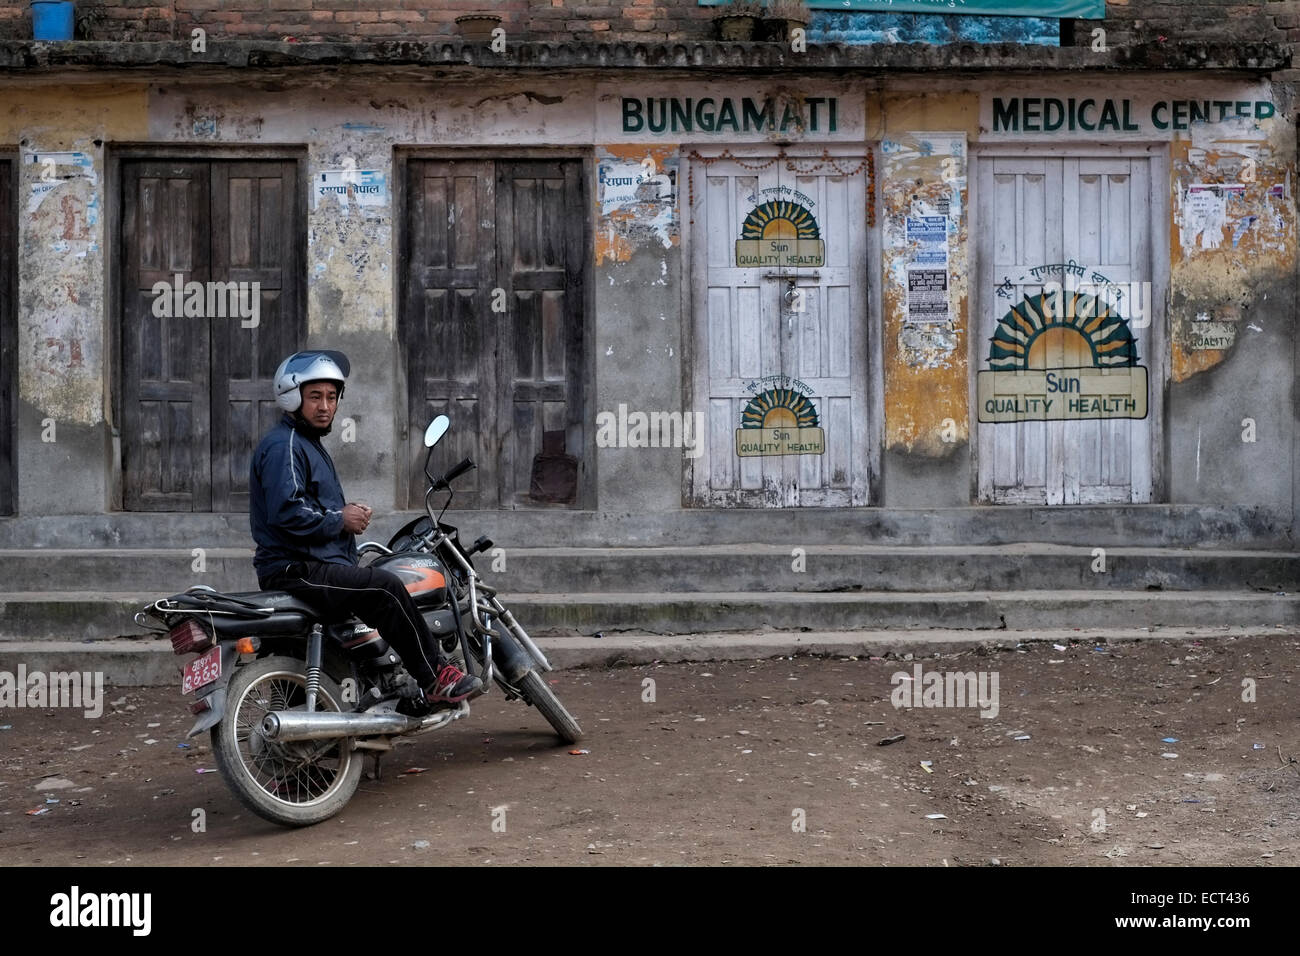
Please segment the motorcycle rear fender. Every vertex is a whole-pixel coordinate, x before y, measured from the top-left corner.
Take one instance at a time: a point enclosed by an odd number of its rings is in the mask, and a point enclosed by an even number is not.
[[[186,736],[190,738],[194,737],[218,723],[224,716],[227,686],[234,672],[235,662],[239,655],[236,649],[236,641],[221,641],[220,645],[221,649],[221,675],[219,679],[196,692],[195,700],[211,698],[211,707],[203,712]]]
[[[196,723],[187,734],[187,738],[194,737],[216,725],[224,716],[227,688],[224,684],[228,683],[224,679],[218,684],[211,685],[211,693],[204,695],[212,700],[212,704],[209,710],[202,713]],[[206,686],[205,691],[210,690]]]

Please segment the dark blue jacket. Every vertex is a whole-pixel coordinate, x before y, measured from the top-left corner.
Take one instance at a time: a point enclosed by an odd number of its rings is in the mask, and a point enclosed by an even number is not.
[[[354,536],[344,530],[342,510],[346,501],[331,458],[317,438],[287,413],[277,425],[266,434],[255,451],[250,462],[250,520],[252,535],[257,545],[254,563],[259,581],[297,561],[313,559],[327,563],[356,565],[358,557]]]

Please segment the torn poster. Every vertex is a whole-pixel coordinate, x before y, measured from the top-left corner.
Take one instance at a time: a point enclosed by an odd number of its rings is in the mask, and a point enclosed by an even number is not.
[[[947,236],[948,218],[944,216],[907,217],[906,224],[906,236],[910,254],[907,266],[907,308],[905,324],[926,324],[950,321],[948,278],[948,249]]]

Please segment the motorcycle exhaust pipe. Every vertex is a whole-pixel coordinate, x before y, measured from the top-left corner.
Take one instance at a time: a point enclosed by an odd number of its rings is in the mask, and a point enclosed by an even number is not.
[[[357,713],[281,711],[267,714],[261,723],[261,732],[266,739],[282,742],[408,733],[420,727],[422,720],[395,713],[377,714]]]

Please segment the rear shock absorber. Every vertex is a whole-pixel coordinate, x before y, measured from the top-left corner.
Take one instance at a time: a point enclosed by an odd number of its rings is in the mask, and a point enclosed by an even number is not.
[[[306,707],[308,713],[314,712],[321,681],[322,635],[322,629],[320,624],[314,624],[309,636],[307,648],[307,696]]]

